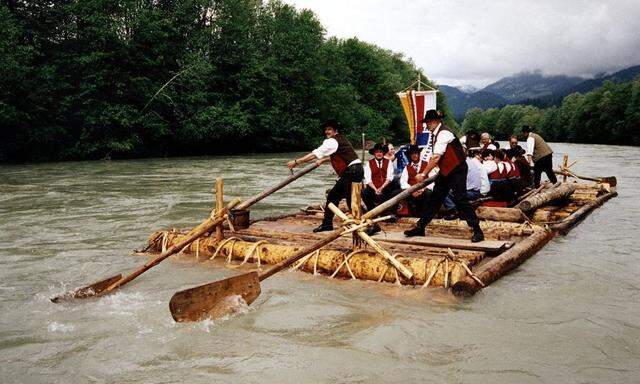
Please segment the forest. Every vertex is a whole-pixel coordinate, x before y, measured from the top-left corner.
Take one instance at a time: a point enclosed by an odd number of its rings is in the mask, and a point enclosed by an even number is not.
[[[419,71],[413,63],[401,55],[355,39],[328,38],[322,25],[311,11],[297,9],[278,1],[240,0],[121,0],[82,0],[10,1],[0,4],[0,125],[3,135],[0,145],[0,162],[15,162],[168,156],[308,150],[323,138],[318,125],[325,119],[334,118],[342,124],[344,131],[359,142],[362,131],[371,139],[408,140],[408,130],[396,93],[413,82]],[[448,109],[443,96],[439,95],[439,107],[448,115]],[[447,123],[457,126],[451,117]]]
[[[501,108],[494,108],[483,110],[477,108],[467,111],[462,126],[463,131],[474,129],[480,132],[488,132],[499,139],[506,139],[513,134],[519,134],[522,125],[530,125],[548,141],[563,142],[632,145],[640,145],[640,76],[631,81],[622,83],[605,82],[602,86],[584,94],[574,93],[563,98],[561,105],[548,108],[540,108],[528,105],[508,105]]]

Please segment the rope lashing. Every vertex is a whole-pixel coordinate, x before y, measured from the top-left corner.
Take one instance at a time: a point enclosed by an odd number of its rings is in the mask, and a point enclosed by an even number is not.
[[[364,252],[364,250],[355,250],[346,255],[346,256],[343,254],[344,259],[338,266],[334,272],[330,276],[330,278],[334,278],[341,269],[342,269],[343,265],[347,267],[346,268],[352,279],[356,280],[357,279],[353,273],[348,263],[349,259],[355,254]]]
[[[245,264],[249,259],[254,252],[256,253],[258,267],[260,267],[261,263],[261,259],[260,254],[261,254],[260,249],[257,248],[263,244],[267,244],[269,243],[265,240],[261,240],[253,244],[246,254],[243,260],[240,264],[241,265]]]
[[[231,246],[231,250],[228,255],[231,255],[233,251],[233,247],[238,240],[240,240],[239,238],[235,237],[229,237],[221,242],[217,247],[216,251],[214,253],[210,258],[209,260],[213,260],[218,254],[225,245],[230,242],[233,241],[232,245]]]

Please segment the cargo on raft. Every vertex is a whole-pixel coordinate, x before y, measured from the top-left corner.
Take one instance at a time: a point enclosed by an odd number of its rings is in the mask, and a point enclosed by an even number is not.
[[[565,234],[597,207],[617,195],[614,178],[599,179],[590,183],[567,181],[565,176],[565,181],[552,185],[548,183],[524,195],[510,207],[496,206],[495,202],[485,202],[476,208],[486,239],[478,244],[470,241],[471,230],[464,221],[435,219],[428,225],[426,237],[404,237],[403,231],[413,226],[417,218],[404,217],[394,222],[380,222],[382,231],[372,237],[373,243],[365,242],[354,233],[350,233],[299,260],[291,269],[334,278],[367,280],[419,287],[443,287],[458,295],[471,295],[504,275],[535,253],[557,234]],[[321,223],[323,212],[320,206],[310,206],[298,212],[248,221],[247,212],[232,214],[226,224],[200,237],[182,250],[182,254],[190,256],[197,260],[219,260],[214,265],[226,265],[233,268],[252,266],[266,268],[287,258],[310,243],[322,239],[323,233],[312,233],[312,229]],[[146,252],[161,252],[184,239],[189,230],[171,230],[154,232],[149,238]],[[408,280],[389,260],[389,256],[400,262],[414,276]],[[343,225],[339,216],[334,222],[335,227]],[[359,211],[349,212],[350,217],[359,217]],[[218,198],[217,205],[222,206],[222,199]]]

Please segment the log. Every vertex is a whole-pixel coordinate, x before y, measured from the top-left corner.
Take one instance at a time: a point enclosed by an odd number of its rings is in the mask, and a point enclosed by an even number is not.
[[[476,209],[476,213],[479,219],[506,222],[522,223],[526,219],[521,210],[516,208],[496,207],[491,207],[481,206]]]
[[[351,212],[354,219],[360,220],[362,215],[362,183],[357,183],[352,183],[351,198]],[[353,233],[352,238],[353,250],[362,249],[364,246],[362,239],[355,233]]]
[[[539,229],[532,235],[498,256],[490,260],[473,271],[477,278],[486,286],[503,276],[515,268],[536,252],[543,246],[553,237],[553,233],[545,229]],[[452,291],[456,296],[471,296],[481,289],[482,285],[475,280],[471,276],[468,276],[453,284]]]
[[[566,183],[555,187],[544,190],[537,194],[521,201],[516,207],[517,208],[524,212],[529,212],[555,200],[566,198],[572,194],[576,188],[573,183]]]
[[[593,210],[603,204],[608,200],[618,195],[616,191],[613,191],[609,193],[601,196],[596,199],[592,202],[585,205],[580,208],[559,223],[551,226],[552,230],[564,234],[568,233],[571,228],[580,221],[588,214]]]

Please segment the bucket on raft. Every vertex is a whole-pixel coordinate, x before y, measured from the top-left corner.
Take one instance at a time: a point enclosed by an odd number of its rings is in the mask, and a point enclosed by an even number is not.
[[[235,229],[244,229],[249,227],[250,223],[250,210],[232,209],[229,214],[229,218]]]

